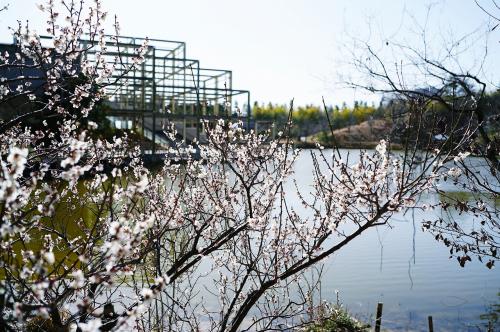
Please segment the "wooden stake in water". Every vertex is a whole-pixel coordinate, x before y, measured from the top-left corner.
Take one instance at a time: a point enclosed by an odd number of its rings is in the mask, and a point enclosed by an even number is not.
[[[432,316],[428,316],[428,320],[429,332],[433,332],[434,331],[433,328],[433,321]]]
[[[382,317],[383,303],[379,302],[377,306],[376,316],[375,327],[375,332],[380,332],[381,328],[381,321]]]

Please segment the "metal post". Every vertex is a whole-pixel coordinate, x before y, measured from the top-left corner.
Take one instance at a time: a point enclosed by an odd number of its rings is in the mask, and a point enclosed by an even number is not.
[[[247,131],[250,131],[251,114],[250,97],[250,92],[248,92],[247,95]]]
[[[145,103],[145,62],[147,61],[144,61],[141,66],[142,71],[141,72],[142,79],[141,96],[141,107],[142,125],[142,135],[143,145],[141,148],[142,152],[144,152],[145,134],[145,117],[144,113]]]
[[[136,83],[137,85],[136,76],[136,72],[137,72],[136,68],[134,68],[133,73],[133,81],[132,90],[133,96],[132,101],[133,105],[132,109],[134,112],[134,130],[137,130],[137,122],[138,124],[137,113],[135,112],[136,110],[137,102]],[[129,52],[127,47],[127,53]],[[129,89],[127,86],[127,90]]]
[[[153,85],[152,88],[153,95],[152,98],[152,118],[153,122],[152,127],[152,154],[154,155],[156,151],[156,114],[155,116],[156,108],[156,74],[155,76],[156,68],[156,55],[155,48],[153,48],[153,62],[152,67],[153,65],[152,80]]]
[[[202,98],[203,108],[203,113],[207,115],[212,115],[213,112],[209,112],[209,111],[207,107],[206,90],[206,83],[205,81],[201,84],[203,84],[203,89],[202,87],[203,94]]]
[[[232,92],[231,92],[233,88],[232,83],[232,71],[230,71],[228,72],[229,80],[229,90],[230,92],[228,96],[228,101],[231,106],[232,104]],[[232,114],[229,113],[228,115],[230,118]],[[232,107],[229,110],[230,113]],[[226,93],[227,95],[227,90]]]
[[[433,332],[434,331],[433,326],[433,320],[432,316],[428,316],[428,320],[429,332]]]
[[[187,60],[183,59],[183,67],[184,65],[183,74],[183,91],[182,89],[183,97],[183,115],[184,119],[183,124],[185,128],[186,123],[185,119],[187,110],[187,107],[186,102],[187,104],[186,96],[186,92],[187,76],[186,72],[187,68],[186,65],[186,61]],[[183,136],[184,138],[186,137],[184,136]]]
[[[199,94],[200,80],[200,72],[199,61],[197,64],[197,71],[196,90],[196,99],[197,103],[196,108],[195,110],[197,114],[196,121],[196,137],[199,144],[200,136],[200,124],[201,120],[200,107],[200,98]]]
[[[383,303],[379,302],[377,305],[376,317],[375,326],[375,332],[380,332],[381,328],[381,323],[383,307]]]
[[[220,115],[219,109],[218,94],[218,90],[219,88],[218,83],[218,79],[216,76],[215,81],[215,95],[214,114],[218,116]]]
[[[167,84],[166,79],[166,57],[164,57],[163,60],[163,75],[162,79],[163,85]],[[163,91],[162,97],[163,95],[163,101],[162,110],[165,111],[167,104],[167,99],[165,95],[165,88],[162,88],[162,93]]]

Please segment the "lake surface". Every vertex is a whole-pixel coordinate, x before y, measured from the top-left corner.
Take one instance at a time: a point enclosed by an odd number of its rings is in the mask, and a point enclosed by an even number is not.
[[[500,303],[500,270],[494,268],[490,270],[474,258],[462,269],[456,259],[449,259],[449,250],[441,243],[436,242],[431,234],[421,230],[421,221],[425,218],[432,221],[433,215],[444,214],[440,209],[425,213],[421,212],[399,214],[392,218],[390,227],[381,227],[369,230],[336,254],[325,260],[322,282],[322,298],[330,302],[336,302],[335,290],[339,291],[341,301],[348,310],[360,319],[373,325],[377,302],[384,302],[382,328],[401,331],[427,331],[427,316],[432,315],[435,331],[479,331],[478,327],[482,325],[481,332],[486,330],[480,316],[488,312],[488,306],[494,303]],[[308,150],[302,152],[296,165],[296,178],[300,191],[309,192],[312,181],[312,162]],[[457,222],[471,220],[469,215],[460,215],[454,212],[448,213],[442,217],[454,218]],[[354,161],[359,154],[359,150],[340,150],[344,156],[350,153]],[[425,195],[420,201],[435,202],[440,198],[436,195]],[[290,196],[293,204],[293,188],[290,184]],[[445,190],[453,190],[452,186]],[[496,204],[491,200],[489,204]]]
[[[500,303],[500,269],[489,270],[474,258],[462,269],[456,259],[449,259],[448,249],[441,243],[436,242],[431,234],[421,230],[421,220],[433,220],[441,213],[443,218],[453,218],[458,222],[471,221],[469,216],[452,212],[445,215],[443,211],[436,210],[429,212],[418,211],[395,215],[390,222],[391,228],[386,226],[370,229],[334,255],[324,261],[321,298],[334,304],[337,299],[336,291],[339,291],[340,300],[349,312],[361,320],[373,325],[377,302],[384,302],[382,328],[393,331],[427,331],[427,317],[432,314],[435,331],[486,331],[486,322],[479,317],[488,312],[490,305]],[[313,167],[309,150],[303,150],[295,166],[295,179],[300,191],[304,194],[311,191]],[[216,311],[219,305],[217,301],[208,291],[213,285],[208,277],[205,282],[197,286],[200,295],[197,299],[205,306]],[[306,214],[296,196],[294,184],[290,181],[286,186],[289,204]],[[360,150],[341,150],[344,161],[348,153],[354,163],[358,158]],[[421,198],[421,202],[436,203],[441,198],[437,195],[426,195]],[[199,270],[203,274],[210,271],[211,260],[202,260]],[[134,298],[134,292],[124,286],[120,293]],[[450,185],[440,187],[449,192],[458,189]],[[208,324],[207,317],[199,317],[203,324]],[[326,155],[333,152],[326,150]],[[498,201],[496,207],[500,208]]]

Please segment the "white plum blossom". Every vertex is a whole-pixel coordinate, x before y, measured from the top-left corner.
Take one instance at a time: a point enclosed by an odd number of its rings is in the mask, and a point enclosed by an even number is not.
[[[89,321],[86,323],[80,323],[78,324],[78,328],[80,328],[82,332],[97,332],[101,331],[100,328],[102,326],[102,322],[100,318],[96,318],[98,319],[93,319]]]
[[[85,140],[85,133],[82,133],[78,139],[71,138],[70,141],[69,147],[70,151],[69,153],[69,157],[61,161],[61,167],[65,168],[69,165],[71,166],[77,164],[84,153],[86,151],[88,144]]]
[[[43,257],[46,262],[51,265],[55,263],[55,258],[54,253],[50,251],[43,254]]]
[[[144,193],[144,192],[147,188],[149,181],[148,177],[146,173],[142,173],[144,174],[141,174],[140,179],[135,185],[136,187],[136,191],[139,193]]]
[[[21,149],[13,146],[10,151],[6,161],[0,160],[2,175],[0,179],[0,201],[4,201],[8,204],[12,204],[27,193],[20,191],[21,185],[18,180],[22,175],[25,169],[26,163],[27,163],[28,149]]]
[[[22,173],[24,171],[25,165],[27,161],[28,151],[28,149],[24,148],[25,149],[21,149],[17,147],[12,147],[14,148],[11,148],[10,152],[7,158],[7,162],[9,162],[12,168],[11,172],[12,172],[14,177],[19,177]]]
[[[468,152],[462,152],[458,153],[458,155],[454,157],[454,161],[457,162],[459,162],[465,160],[471,153],[467,151]]]
[[[447,173],[450,177],[457,178],[462,174],[462,170],[460,168],[456,167],[453,167],[449,169]]]
[[[141,295],[143,303],[149,303],[153,300],[154,296],[154,292],[150,289],[148,288],[144,288],[143,290],[142,288]]]
[[[84,286],[85,284],[85,279],[83,271],[79,270],[77,270],[73,272],[72,275],[73,280],[71,284],[71,287],[75,289],[78,289]]]
[[[376,150],[380,155],[384,155],[386,154],[387,146],[387,142],[385,140],[381,140],[377,146],[376,145]]]

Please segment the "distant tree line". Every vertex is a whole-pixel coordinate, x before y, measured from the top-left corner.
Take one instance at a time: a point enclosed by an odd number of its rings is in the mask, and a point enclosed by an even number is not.
[[[340,106],[327,106],[326,109],[322,106],[312,105],[299,106],[292,110],[292,120],[294,124],[294,135],[299,136],[306,136],[323,131],[328,130],[328,123],[326,113],[327,112],[332,122],[334,130],[358,124],[371,119],[383,118],[387,115],[382,104],[377,107],[373,104],[370,105],[366,102],[360,101],[356,101],[352,107],[348,107],[345,102]],[[286,123],[288,118],[289,106],[285,104],[275,104],[269,103],[266,105],[255,102],[252,109],[252,115],[256,121],[266,121],[278,123],[278,125]]]
[[[401,126],[406,126],[408,121],[407,115],[411,113],[412,105],[407,100],[403,100],[394,95],[386,95],[376,107],[374,103],[370,105],[364,101],[355,101],[352,107],[348,106],[345,102],[340,106],[326,106],[308,105],[296,107],[292,110],[292,119],[294,126],[293,135],[298,137],[303,136],[308,136],[313,134],[330,130],[327,119],[327,111],[334,130],[356,125],[371,120],[384,119],[393,123],[395,130]],[[255,102],[252,109],[253,118],[260,122],[271,122],[276,123],[278,127],[286,123],[288,118],[289,106],[285,104],[261,103]],[[488,120],[484,125],[487,131],[495,137],[500,134],[500,118],[494,115],[500,114],[500,91],[493,91],[485,94],[480,106]],[[430,122],[436,117],[440,119],[434,131],[426,134],[439,135],[449,135],[452,127],[448,125],[454,122],[456,116],[439,102],[430,100],[424,107]],[[452,99],[461,94],[460,87],[450,91],[443,98]],[[431,88],[420,90],[425,92]]]

